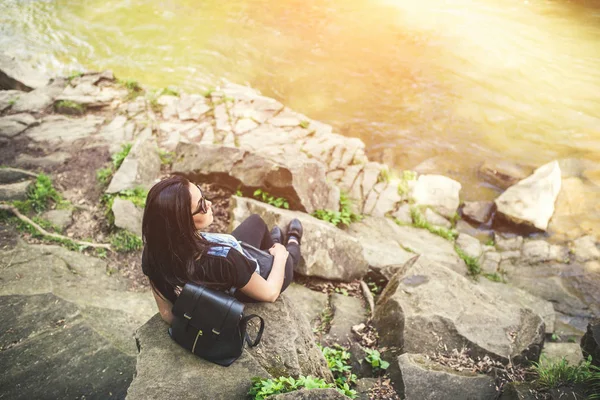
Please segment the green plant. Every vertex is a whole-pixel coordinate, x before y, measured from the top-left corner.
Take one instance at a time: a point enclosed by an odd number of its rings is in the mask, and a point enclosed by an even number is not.
[[[243,197],[243,194],[241,190],[239,189],[237,189],[235,193],[235,196],[242,197]]]
[[[18,101],[19,97],[15,97],[17,98],[11,98],[13,99],[9,100],[8,105],[11,106],[12,106]]]
[[[175,153],[173,152],[162,149],[159,149],[159,155],[161,162],[162,165],[169,165],[173,163],[175,155]]]
[[[496,273],[484,273],[483,276],[491,281],[497,282],[501,282],[505,283],[505,281],[501,275],[495,272]]]
[[[351,211],[352,207],[352,203],[347,194],[342,192],[340,195],[340,211],[336,211],[324,209],[317,210],[312,214],[315,218],[329,222],[336,226],[344,225],[349,226],[352,222],[356,222],[362,220],[362,216],[354,213]]]
[[[378,372],[384,370],[388,368],[390,364],[386,361],[381,359],[380,351],[372,349],[365,349],[366,354],[365,359],[372,367],[373,372]]]
[[[254,190],[253,196],[257,199],[261,201],[276,207],[280,208],[289,209],[289,202],[285,198],[279,197],[275,197],[266,192],[261,189]]]
[[[116,251],[121,252],[129,252],[138,250],[142,249],[143,243],[141,238],[134,234],[124,230],[121,230],[111,236],[110,241],[112,246]]]
[[[330,370],[332,371],[338,391],[347,396],[352,398],[356,397],[356,391],[350,388],[350,385],[356,384],[356,375],[352,373],[350,362],[351,354],[339,345],[335,345],[334,347],[323,347],[318,345],[322,352]]]
[[[304,388],[308,389],[327,388],[333,388],[335,385],[325,382],[323,379],[310,376],[305,376],[301,375],[297,380],[292,377],[280,377],[271,379],[267,379],[258,377],[252,378],[252,385],[248,394],[251,399],[259,400],[263,400],[270,396],[277,394],[286,393]]]
[[[49,232],[55,232],[60,233],[61,229],[47,220],[37,216],[35,216],[30,219],[37,224],[45,230]]]
[[[455,245],[455,250],[459,257],[464,260],[467,266],[468,270],[468,274],[476,278],[481,273],[481,269],[478,261],[476,258],[469,256],[459,247]]]
[[[205,97],[211,97],[212,93],[216,91],[216,88],[212,87],[203,92],[202,95]]]
[[[125,143],[127,144],[123,144],[120,151],[112,155],[112,159],[114,170],[118,170],[122,163],[129,153],[132,147],[132,143]]]
[[[67,79],[70,83],[73,79],[80,77],[81,77],[85,74],[81,72],[76,72],[74,73],[73,73],[67,77]]]
[[[71,115],[81,115],[85,113],[86,107],[78,103],[68,100],[61,100],[54,103],[54,110],[59,113]]]
[[[384,168],[382,169],[381,169],[377,179],[377,182],[389,182],[391,179],[391,174],[389,170],[390,169]]]
[[[382,290],[382,288],[374,282],[368,282],[367,284],[373,296],[376,296],[380,294]]]
[[[417,206],[412,206],[410,212],[411,218],[413,222],[413,226],[430,231],[430,232],[450,241],[454,241],[458,235],[458,232],[452,229],[448,229],[443,227],[433,225],[428,222],[423,214]]]
[[[304,120],[299,123],[299,126],[305,129],[308,129],[310,125],[310,122],[306,120]]]
[[[59,203],[63,201],[62,196],[53,188],[52,181],[46,174],[39,174],[36,179],[35,184],[29,186],[27,193],[27,199],[24,205],[22,202],[21,204],[17,203],[16,207],[23,211],[24,210],[32,210],[38,213],[45,211],[49,207],[50,202]]]
[[[551,389],[566,385],[581,384],[589,385],[598,389],[600,382],[600,368],[593,365],[591,355],[587,360],[583,360],[577,365],[570,365],[564,357],[559,362],[550,362],[546,359],[542,359],[539,363],[533,362],[533,369],[537,376],[536,384],[543,389]]]
[[[126,99],[131,100],[135,98],[140,95],[143,90],[141,86],[137,81],[130,79],[122,79],[117,82],[128,90],[128,95]]]
[[[107,168],[102,168],[97,170],[96,173],[96,177],[99,182],[103,185],[109,184],[108,183],[113,174],[113,169],[110,167],[105,167]]]
[[[160,95],[167,95],[171,96],[180,97],[180,95],[179,91],[175,88],[169,87],[165,88],[163,88],[160,93]]]
[[[495,246],[495,242],[494,239],[490,239],[484,244],[487,246]]]
[[[408,170],[406,170],[402,172],[401,180],[398,184],[398,194],[401,196],[408,194],[409,188],[409,181],[416,180],[417,176],[416,172]]]
[[[336,287],[334,291],[337,293],[342,294],[342,295],[347,297],[349,294],[347,290],[348,289]]]

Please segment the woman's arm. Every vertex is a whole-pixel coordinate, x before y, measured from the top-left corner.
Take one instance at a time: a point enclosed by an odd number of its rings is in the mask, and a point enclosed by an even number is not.
[[[276,243],[269,251],[274,257],[273,267],[267,279],[266,280],[256,272],[253,273],[248,283],[240,289],[245,294],[257,300],[267,302],[272,302],[276,301],[280,294],[284,279],[287,258],[289,254],[287,250],[283,245]]]
[[[154,296],[156,302],[161,316],[164,321],[171,325],[173,321],[172,307],[173,307],[172,303],[168,300],[163,298],[156,290],[152,284],[152,292]]]

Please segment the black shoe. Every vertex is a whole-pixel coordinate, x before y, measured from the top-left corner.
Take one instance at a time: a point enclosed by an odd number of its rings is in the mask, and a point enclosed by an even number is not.
[[[283,234],[281,230],[278,226],[274,226],[270,232],[271,237],[274,243],[278,243],[282,244],[283,242]]]
[[[297,240],[298,244],[301,244],[301,240],[303,233],[303,227],[299,219],[293,218],[290,222],[288,226],[287,233],[287,237],[286,244],[289,243],[290,238],[294,238]]]

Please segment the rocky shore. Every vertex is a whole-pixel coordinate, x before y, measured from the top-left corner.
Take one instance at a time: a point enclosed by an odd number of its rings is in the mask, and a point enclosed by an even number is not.
[[[445,176],[407,171],[397,175],[382,164],[367,159],[362,141],[335,134],[330,126],[308,118],[248,87],[228,83],[200,95],[171,89],[147,91],[133,81],[116,80],[110,71],[55,78],[44,84],[2,64],[0,75],[0,203],[9,208],[31,200],[42,175],[51,177],[59,193],[47,211],[29,210],[29,218],[63,239],[60,246],[46,244],[50,238],[26,227],[5,210],[0,219],[0,305],[6,329],[0,334],[1,398],[73,397],[146,399],[183,398],[244,398],[253,384],[251,379],[310,376],[332,383],[339,373],[331,369],[318,345],[348,350],[353,375],[349,386],[359,398],[455,399],[494,399],[557,398],[558,394],[538,386],[529,366],[543,355],[552,361],[567,357],[574,366],[589,355],[600,365],[600,249],[597,233],[580,225],[559,231],[554,219],[569,216],[565,191],[594,167],[572,160],[557,160],[527,172],[514,167],[485,165],[480,168],[504,190],[494,202],[462,202],[460,183]],[[220,209],[214,231],[229,231],[251,214],[260,214],[269,225],[285,226],[290,219],[299,218],[304,225],[303,258],[297,270],[298,281],[275,303],[247,307],[267,320],[263,343],[226,370],[187,354],[170,340],[139,269],[139,241],[144,194],[157,179],[170,173],[184,174],[215,192]],[[330,389],[312,389],[275,396],[279,398],[336,398],[343,395]],[[377,369],[367,360],[376,348],[390,367]],[[74,241],[102,244],[106,247],[74,246]],[[589,387],[567,387],[560,390],[584,393]],[[124,254],[116,251],[126,242],[132,243]]]

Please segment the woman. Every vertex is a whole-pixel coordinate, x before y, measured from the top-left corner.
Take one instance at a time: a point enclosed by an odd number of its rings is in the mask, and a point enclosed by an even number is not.
[[[302,226],[299,220],[294,219],[290,222],[287,232],[287,239],[284,247],[281,229],[275,226],[270,233],[265,223],[258,215],[252,215],[233,231],[231,235],[199,232],[213,222],[212,202],[205,198],[200,188],[182,176],[171,176],[154,185],[148,193],[143,219],[142,230],[145,245],[142,258],[143,273],[149,277],[155,299],[162,317],[170,325],[173,318],[171,312],[172,306],[183,286],[188,282],[202,284],[218,289],[226,290],[233,289],[236,297],[245,301],[274,302],[293,279],[293,269],[299,261]],[[272,270],[266,279],[259,275],[258,263],[245,254],[239,240],[267,251],[274,257]],[[286,263],[288,256],[293,259]]]

